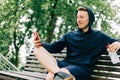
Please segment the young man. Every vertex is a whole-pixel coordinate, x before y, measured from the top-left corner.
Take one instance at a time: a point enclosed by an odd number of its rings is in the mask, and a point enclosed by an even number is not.
[[[34,53],[42,65],[48,70],[48,74],[46,78],[46,80],[89,80],[90,75],[91,75],[94,68],[96,62],[100,57],[104,50],[106,50],[106,46],[109,44],[110,44],[109,51],[114,52],[114,51],[118,51],[119,48],[120,50],[120,42],[104,34],[99,31],[96,31],[92,29],[92,25],[95,19],[94,15],[91,9],[87,7],[81,7],[83,8],[79,8],[77,12],[76,19],[78,26],[78,30],[76,31],[69,32],[63,35],[62,39],[59,40],[59,41],[49,44],[45,43],[41,43],[40,40],[41,39],[37,40],[36,41],[37,35],[35,35],[34,43],[36,47],[34,49]],[[53,58],[50,53],[57,53],[66,47],[67,49],[67,54],[66,58],[62,61],[59,61]],[[47,52],[48,51],[50,52]]]

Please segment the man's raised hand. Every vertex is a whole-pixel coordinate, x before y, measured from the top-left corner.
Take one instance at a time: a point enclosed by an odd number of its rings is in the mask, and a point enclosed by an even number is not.
[[[42,46],[40,38],[37,32],[34,32],[34,42],[33,40],[35,47],[40,48],[38,47]]]

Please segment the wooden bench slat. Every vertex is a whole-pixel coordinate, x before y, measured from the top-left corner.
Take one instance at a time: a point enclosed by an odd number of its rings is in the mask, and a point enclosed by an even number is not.
[[[40,68],[41,67],[42,69],[42,65],[38,64],[34,65],[36,64],[26,64],[25,67],[29,67]]]
[[[28,64],[29,63],[39,64],[38,60],[26,60]]]
[[[22,75],[28,76],[36,78],[43,79],[45,78],[46,74],[36,73],[38,72],[31,72],[25,71],[21,72],[11,71],[11,73]]]
[[[4,76],[0,74],[0,80],[16,80],[16,79],[6,76]]]
[[[119,80],[119,78],[113,78],[107,77],[107,78],[103,76],[92,76],[90,80]]]
[[[25,71],[37,72],[42,73],[46,73],[47,71],[46,70],[42,68],[43,69],[38,68],[40,69],[32,68],[25,68]]]
[[[95,70],[99,70],[99,71],[103,70],[104,71],[116,72],[120,72],[120,67],[115,66],[117,67],[109,66],[105,66],[101,65],[103,66],[96,66]]]
[[[99,61],[95,64],[98,65],[103,65],[116,66],[120,66],[120,63],[116,64],[112,64],[112,62],[110,61]]]
[[[66,53],[65,55],[66,52],[62,52],[64,53],[50,53],[55,57],[66,57]],[[27,57],[32,56],[36,56],[32,53]]]
[[[30,80],[39,80],[39,78],[29,77],[31,76],[22,75],[15,73],[13,73],[9,71],[0,71],[0,75],[3,74],[3,75],[11,77],[16,79],[19,78],[17,79]]]
[[[97,76],[108,77],[115,78],[119,78],[120,80],[120,74],[111,73],[103,71],[102,72],[100,71],[98,72],[94,72],[93,76],[95,74]]]

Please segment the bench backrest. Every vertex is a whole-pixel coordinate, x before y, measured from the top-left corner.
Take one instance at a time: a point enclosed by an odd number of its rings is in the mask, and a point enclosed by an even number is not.
[[[105,52],[98,61],[96,65],[96,69],[95,67],[94,72],[92,76],[92,80],[120,80],[120,63],[114,64],[112,64],[112,63],[109,56],[107,52]],[[118,51],[118,55],[120,55],[120,51]]]
[[[96,69],[95,67],[93,75],[91,75],[91,80],[112,80],[119,79],[120,80],[120,63],[116,64],[112,64],[112,63],[107,53],[108,52],[105,52],[98,61],[96,65]],[[23,70],[33,72],[38,72],[44,74],[47,72],[38,61],[33,53],[31,53],[27,58],[27,63],[26,61],[25,69]],[[63,60],[65,58],[66,54],[65,55],[66,51],[67,50],[64,50],[60,53],[52,54],[54,57],[60,59],[58,60]],[[120,54],[120,51],[117,53]]]

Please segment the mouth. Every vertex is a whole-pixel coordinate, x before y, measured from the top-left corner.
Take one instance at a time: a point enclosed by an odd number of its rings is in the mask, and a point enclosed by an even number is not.
[[[80,23],[80,25],[84,23],[78,22],[79,25]]]
[[[78,23],[79,26],[83,25],[81,24],[83,23]]]

